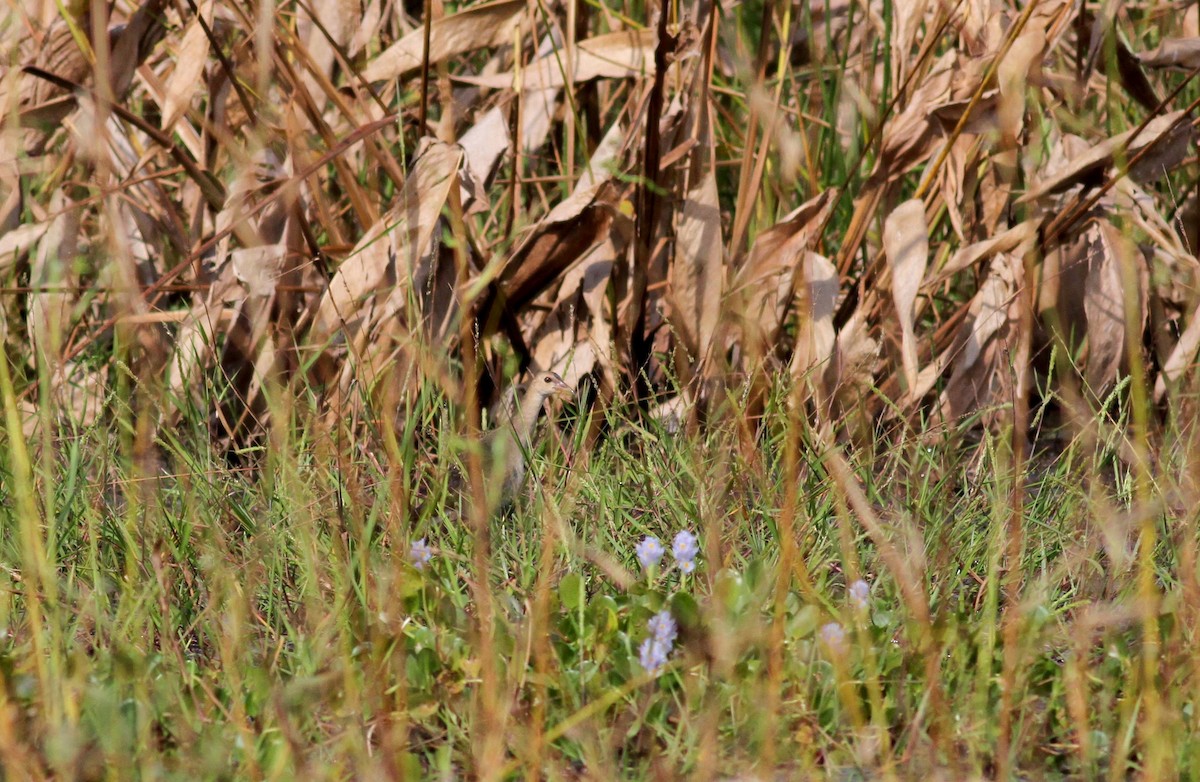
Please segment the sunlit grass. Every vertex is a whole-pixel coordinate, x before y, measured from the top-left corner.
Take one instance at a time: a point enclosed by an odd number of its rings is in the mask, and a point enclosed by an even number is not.
[[[628,432],[617,429],[590,454],[553,438],[532,463],[536,479],[511,512],[491,522],[489,571],[475,572],[472,531],[417,496],[408,515],[397,514],[395,464],[338,434],[305,427],[251,458],[253,469],[227,465],[204,445],[204,428],[185,422],[162,447],[161,473],[145,471],[114,428],[62,429],[46,452],[34,441],[26,479],[12,447],[4,464],[2,714],[18,740],[0,745],[6,767],[59,778],[357,778],[372,774],[514,776],[625,778],[703,774],[803,777],[840,772],[899,778],[938,773],[961,779],[995,773],[1001,688],[1010,687],[1009,767],[1034,776],[1126,775],[1158,740],[1173,762],[1184,763],[1196,741],[1189,714],[1193,687],[1161,686],[1163,734],[1135,740],[1141,708],[1126,695],[1139,679],[1134,518],[1122,471],[1109,480],[1089,456],[1072,449],[1030,473],[1018,581],[1009,580],[1005,518],[1011,509],[1004,439],[989,438],[968,460],[912,442],[858,457],[857,474],[906,570],[893,573],[827,473],[820,450],[806,444],[798,474],[785,475],[780,442],[804,434],[775,418],[754,454],[740,452],[735,430],[718,420],[702,438],[673,434],[650,421]],[[1171,527],[1154,561],[1165,600],[1160,622],[1163,683],[1193,681],[1184,584],[1194,582],[1176,546],[1193,533]],[[683,574],[669,550],[652,572],[642,570],[635,548],[649,534],[667,545],[685,529],[700,535],[695,573]],[[795,570],[786,576],[781,614],[773,610],[781,548],[779,521],[789,480],[798,482]],[[663,668],[650,674],[638,661],[651,616],[665,609],[679,628]],[[436,486],[451,454],[421,452],[411,486]],[[913,577],[930,605],[932,633],[921,630],[898,580]],[[482,577],[496,620],[488,646],[479,645],[478,597]],[[481,768],[483,736],[499,736],[501,767]],[[1005,672],[1002,635],[1014,623],[1016,661]],[[479,676],[490,656],[497,683],[485,700]],[[421,536],[433,550],[429,561],[414,561],[409,544]],[[781,668],[772,680],[768,661],[777,642]],[[583,411],[567,408],[557,422],[569,426]]]

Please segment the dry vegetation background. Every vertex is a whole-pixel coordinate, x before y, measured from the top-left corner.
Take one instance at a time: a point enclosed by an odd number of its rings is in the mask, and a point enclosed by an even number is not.
[[[843,2],[734,6],[505,2],[433,7],[428,31],[419,8],[376,0],[247,6],[239,3],[23,3],[6,16],[0,220],[1,328],[28,419],[42,400],[84,424],[104,411],[118,368],[168,398],[152,425],[169,425],[181,404],[212,405],[214,435],[237,443],[265,425],[264,389],[306,382],[339,418],[394,408],[430,377],[458,397],[459,359],[480,354],[485,399],[505,373],[499,354],[514,353],[522,364],[596,379],[602,397],[675,403],[697,415],[725,392],[761,394],[763,376],[790,375],[817,420],[869,427],[888,421],[939,423],[1024,403],[1053,351],[1069,400],[1102,400],[1126,369],[1162,404],[1188,398],[1200,336],[1196,272],[1190,76],[1200,62],[1195,5],[960,2]],[[201,377],[222,390],[196,401]]]
[[[511,0],[463,5],[375,0],[38,2],[10,3],[0,15],[0,323],[6,457],[1,550],[21,552],[19,565],[1,562],[1,661],[0,758],[84,768],[90,762],[149,764],[147,746],[177,757],[182,778],[224,751],[239,774],[285,777],[331,757],[331,778],[374,767],[378,743],[484,777],[554,761],[566,779],[583,763],[566,757],[581,725],[615,747],[637,733],[626,767],[691,762],[685,734],[711,772],[726,712],[768,727],[722,733],[739,766],[773,772],[792,749],[815,747],[802,768],[828,768],[829,757],[918,775],[951,762],[1003,779],[1013,767],[1156,778],[1197,730],[1195,510],[1200,491],[1193,449],[1200,311],[1194,110],[1200,101],[1200,11],[1191,3],[946,0],[755,0],[738,4]],[[427,462],[442,399],[474,412],[526,368],[559,370],[590,410],[566,493],[602,541],[577,547],[568,524],[496,537],[504,557],[462,543],[459,527],[404,525],[420,502],[384,496],[397,472]],[[626,572],[633,537],[686,527],[702,532],[706,570],[678,590],[728,642],[677,657],[661,688],[625,654],[667,599]],[[855,448],[800,451],[803,444],[932,443],[959,432],[1013,434],[1011,456],[990,454],[997,505],[954,516],[974,499],[914,481],[881,498]],[[839,610],[827,594],[857,574],[859,557],[889,615],[855,615],[871,714],[859,711],[848,662],[818,673],[815,628]],[[727,424],[738,455],[718,481],[698,440],[660,438],[658,473],[603,437],[637,410],[701,438]],[[1075,437],[1116,451],[1085,490],[1067,466],[1070,515],[1052,492],[1024,497],[1024,458]],[[144,464],[125,472],[111,439],[144,456],[200,419],[206,445],[175,439],[180,468],[152,498]],[[585,682],[568,670],[585,647],[584,604],[610,634],[594,643],[624,662]],[[106,743],[109,699],[160,709],[127,744]],[[272,439],[281,446],[261,483],[223,469],[222,457]],[[419,527],[443,548],[420,575],[404,554]],[[920,530],[886,517],[908,494],[931,500]],[[33,750],[5,738],[20,719],[46,739]],[[97,734],[75,731],[76,692]],[[42,688],[18,692],[14,664]],[[917,767],[926,730],[938,757]],[[862,528],[812,522],[852,515]],[[804,424],[771,433],[770,416]],[[735,611],[719,601],[747,584]],[[560,578],[561,547],[577,571]]]

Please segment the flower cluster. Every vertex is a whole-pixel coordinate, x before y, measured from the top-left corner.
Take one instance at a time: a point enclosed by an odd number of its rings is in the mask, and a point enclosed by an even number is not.
[[[652,616],[647,625],[650,635],[642,643],[639,649],[639,663],[649,672],[654,673],[660,670],[666,663],[672,650],[677,633],[676,624],[669,610],[665,609]]]
[[[672,545],[672,553],[681,572],[685,574],[692,574],[696,569],[699,550],[697,536],[688,530],[680,531],[674,538]],[[647,571],[657,566],[666,551],[663,545],[655,536],[646,536],[635,548],[636,556],[642,568]]]
[[[648,570],[658,564],[665,551],[664,547],[656,537],[648,536],[640,543],[635,548],[637,558],[643,569]]]
[[[434,554],[432,547],[428,545],[425,538],[421,538],[411,543],[409,553],[409,560],[417,570],[422,570],[431,560]]]
[[[688,530],[683,530],[678,533],[673,540],[672,551],[680,570],[687,575],[695,571],[696,565],[696,557],[698,553],[698,538]]]
[[[842,626],[834,621],[821,627],[819,634],[821,640],[831,653],[837,655],[845,654],[847,650],[846,633]]]
[[[847,592],[850,603],[858,610],[866,610],[869,604],[870,590],[870,586],[866,581],[859,579],[849,585]]]

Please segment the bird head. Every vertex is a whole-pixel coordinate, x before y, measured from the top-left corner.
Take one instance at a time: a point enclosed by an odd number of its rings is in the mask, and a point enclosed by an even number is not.
[[[535,374],[532,386],[535,392],[543,398],[556,397],[569,399],[574,397],[574,393],[570,386],[556,373],[548,371]]]

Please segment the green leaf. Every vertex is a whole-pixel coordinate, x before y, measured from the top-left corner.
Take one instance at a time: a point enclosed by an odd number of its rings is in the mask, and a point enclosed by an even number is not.
[[[563,578],[559,585],[559,596],[563,608],[568,611],[577,611],[584,604],[585,594],[583,578],[577,573],[570,573]]]

